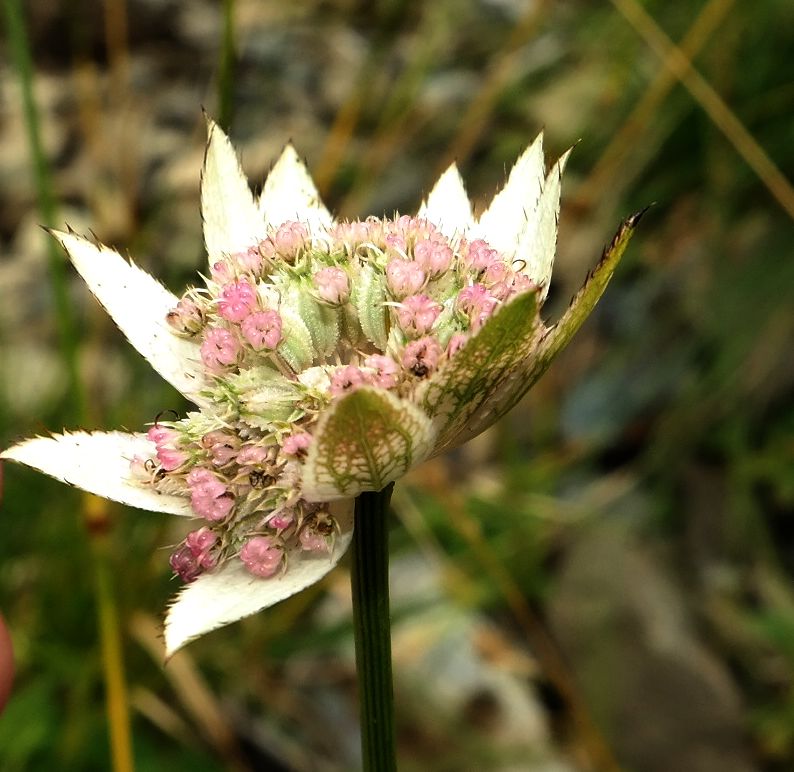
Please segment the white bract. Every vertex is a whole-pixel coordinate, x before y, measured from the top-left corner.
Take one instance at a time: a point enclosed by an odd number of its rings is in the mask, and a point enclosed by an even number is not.
[[[198,409],[180,420],[156,421],[146,434],[76,432],[24,441],[1,454],[91,492],[134,507],[200,519],[171,557],[172,569],[186,584],[169,609],[164,630],[169,654],[197,636],[269,606],[319,580],[335,566],[352,540],[354,497],[384,488],[417,464],[482,432],[517,402],[576,331],[602,293],[626,245],[637,218],[627,220],[558,324],[546,327],[538,313],[548,291],[556,243],[561,177],[567,154],[545,172],[541,136],[521,156],[486,212],[476,220],[460,176],[454,165],[442,175],[416,216],[335,223],[295,151],[289,146],[273,168],[258,199],[252,194],[227,136],[211,121],[202,177],[201,205],[209,264],[204,284],[177,297],[115,251],[69,232],[53,232],[90,288],[137,350]]]

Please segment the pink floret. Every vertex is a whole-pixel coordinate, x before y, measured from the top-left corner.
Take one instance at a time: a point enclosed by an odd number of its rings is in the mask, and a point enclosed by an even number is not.
[[[283,559],[284,551],[273,539],[265,536],[256,536],[247,540],[240,551],[240,559],[251,574],[263,578],[271,577],[278,571]]]
[[[253,313],[244,319],[241,326],[242,333],[247,342],[256,350],[273,350],[277,348],[282,338],[282,319],[276,311],[267,310]]]

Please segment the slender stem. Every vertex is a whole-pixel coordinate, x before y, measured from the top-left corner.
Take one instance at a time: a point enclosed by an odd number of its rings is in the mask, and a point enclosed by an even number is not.
[[[105,538],[97,535],[107,530],[105,504],[91,503],[100,501],[87,495],[82,498],[85,526],[92,549],[92,560],[96,578],[95,589],[111,750],[113,772],[131,772],[134,768],[129,712],[116,597],[113,591],[111,569],[105,547],[98,543]],[[34,71],[21,0],[3,0],[3,10],[12,57],[20,79],[22,101],[41,220],[47,227],[56,225],[56,207],[51,170],[42,140],[39,115],[34,96]],[[69,387],[68,411],[72,420],[83,424],[88,414],[88,407],[78,368],[78,343],[74,313],[69,297],[63,254],[53,238],[47,237],[50,281],[58,324],[61,354],[64,361]],[[105,524],[102,528],[97,527],[99,520]]]
[[[34,99],[33,80],[33,65],[22,7],[20,0],[3,0],[4,12],[10,51],[20,80],[22,102],[36,187],[39,211],[43,224],[52,227],[56,224],[56,208],[50,167],[42,142],[38,110]],[[65,273],[65,260],[54,239],[47,236],[47,248],[51,288],[54,300],[61,351],[67,374],[69,389],[68,409],[72,419],[79,419],[85,413],[85,397],[78,371],[76,326],[70,301]]]
[[[111,759],[114,772],[134,772],[134,760],[129,710],[129,703],[123,656],[120,623],[112,579],[112,566],[107,553],[107,545],[94,543],[94,558],[95,581],[103,672],[106,691],[106,710],[110,732]]]
[[[236,55],[235,26],[235,0],[223,0],[222,8],[223,12],[221,46],[218,85],[218,113],[217,120],[222,129],[228,132],[232,122],[234,103],[234,74]]]
[[[393,487],[392,483],[380,492],[365,492],[356,499],[352,568],[353,620],[360,701],[362,764],[363,772],[394,772],[396,768],[394,725],[394,709],[391,650],[388,573],[388,526],[387,513]]]

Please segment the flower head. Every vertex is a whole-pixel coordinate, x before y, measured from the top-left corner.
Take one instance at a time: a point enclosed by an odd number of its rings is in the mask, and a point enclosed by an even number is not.
[[[180,299],[114,251],[68,232],[54,232],[94,294],[153,367],[199,408],[182,419],[157,423],[145,434],[77,432],[25,441],[1,454],[95,493],[140,508],[186,516],[199,522],[171,555],[171,568],[186,584],[168,612],[165,636],[169,654],[203,633],[265,608],[321,579],[339,560],[352,539],[354,497],[365,491],[379,490],[425,459],[478,434],[511,409],[577,330],[601,295],[627,243],[637,218],[626,222],[561,320],[547,328],[538,314],[547,293],[555,249],[561,175],[567,154],[546,175],[540,136],[523,154],[486,212],[477,221],[455,166],[443,174],[417,215],[335,224],[293,149],[288,146],[273,169],[258,200],[253,196],[226,135],[212,122],[202,178],[201,203],[209,265],[207,286],[188,289]]]

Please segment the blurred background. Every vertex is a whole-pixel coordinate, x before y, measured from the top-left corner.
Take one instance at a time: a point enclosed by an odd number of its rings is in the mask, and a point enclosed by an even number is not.
[[[288,139],[305,157],[330,208],[343,217],[414,211],[444,166],[456,158],[480,211],[522,149],[544,128],[550,161],[575,143],[564,181],[558,257],[546,317],[557,318],[623,217],[654,202],[601,304],[565,353],[508,419],[456,453],[427,463],[397,488],[392,533],[396,698],[401,770],[740,772],[794,769],[794,336],[792,239],[794,143],[794,16],[785,0],[666,2],[659,0],[436,0],[297,0],[287,3],[248,0],[4,0],[0,49],[0,443],[67,427],[140,429],[161,411],[187,406],[127,344],[39,226],[68,224],[130,254],[177,293],[204,264],[197,194],[205,134],[202,106],[228,128],[248,174],[258,185]],[[159,629],[165,604],[175,589],[166,559],[184,524],[92,499],[21,467],[6,465],[3,470],[0,605],[13,637],[17,667],[16,689],[0,721],[0,767],[4,770],[355,770],[360,762],[347,570],[262,614],[212,633],[163,666]]]

